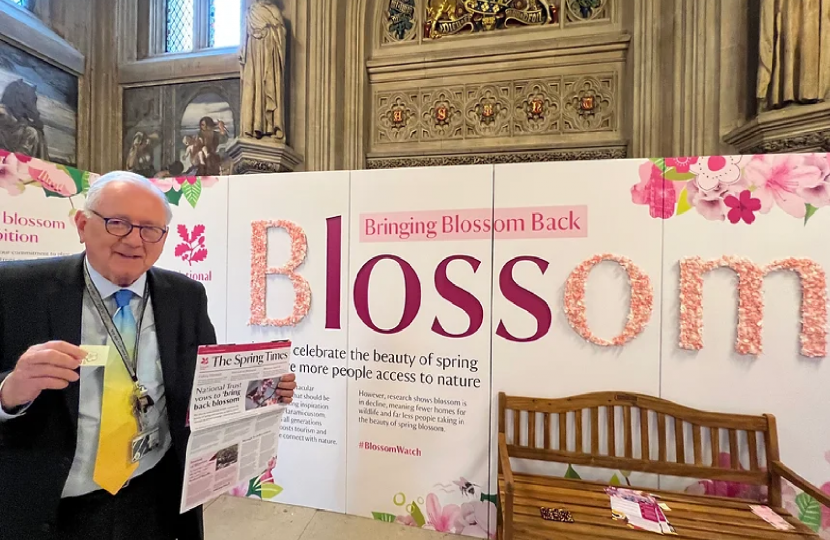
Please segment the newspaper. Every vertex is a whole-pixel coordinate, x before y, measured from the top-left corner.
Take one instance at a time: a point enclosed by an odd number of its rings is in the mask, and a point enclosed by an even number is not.
[[[675,531],[668,521],[661,507],[653,497],[640,491],[614,487],[610,487],[605,490],[610,498],[613,519],[624,521],[630,528],[662,534],[675,535]]]
[[[199,348],[188,416],[191,433],[187,450],[180,512],[185,512],[225,493],[241,482],[264,472],[270,459],[276,456],[278,437],[285,407],[279,400],[277,389],[280,378],[290,372],[290,341],[254,344],[204,346]]]

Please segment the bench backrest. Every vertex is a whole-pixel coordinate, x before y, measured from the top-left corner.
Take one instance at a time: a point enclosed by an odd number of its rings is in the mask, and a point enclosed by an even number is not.
[[[552,400],[499,394],[499,433],[505,433],[509,457],[541,460],[602,468],[694,478],[737,482],[753,485],[766,485],[772,489],[766,463],[779,460],[777,434],[775,420],[771,415],[751,416],[705,412],[684,407],[662,399],[637,394],[620,392],[603,392]]]

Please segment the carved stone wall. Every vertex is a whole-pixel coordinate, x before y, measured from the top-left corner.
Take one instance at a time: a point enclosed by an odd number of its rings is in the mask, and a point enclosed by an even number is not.
[[[363,117],[369,134],[364,160],[358,166],[380,167],[467,163],[494,163],[625,156],[627,142],[623,132],[622,88],[629,39],[622,30],[616,1],[582,2],[549,2],[521,0],[378,0],[375,13],[376,29],[367,63],[368,114]]]

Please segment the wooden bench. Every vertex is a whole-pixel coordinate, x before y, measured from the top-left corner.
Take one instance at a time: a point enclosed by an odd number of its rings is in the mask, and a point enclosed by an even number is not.
[[[563,478],[513,473],[510,457],[608,469],[716,481],[735,482],[752,486],[766,486],[768,496],[767,504],[796,528],[792,531],[778,531],[751,512],[750,505],[760,502],[644,489],[657,496],[671,508],[666,516],[681,538],[708,539],[785,539],[816,538],[817,534],[782,508],[782,478],[830,508],[830,498],[780,462],[775,418],[771,415],[751,416],[711,413],[687,408],[662,399],[624,392],[604,392],[553,400],[499,395],[499,538],[503,540],[546,539],[636,539],[655,538],[656,534],[630,529],[624,522],[611,519],[610,501],[604,490],[606,484]],[[575,523],[562,523],[542,520],[539,507],[564,508],[571,512]],[[748,457],[748,468],[741,465],[741,448]],[[728,464],[718,463],[718,457],[725,453],[729,455]],[[711,450],[707,458],[703,447]]]

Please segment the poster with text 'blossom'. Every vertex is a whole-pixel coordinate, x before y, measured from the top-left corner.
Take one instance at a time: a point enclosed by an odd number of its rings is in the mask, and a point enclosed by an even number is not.
[[[280,436],[279,463],[261,475],[235,487],[233,493],[237,495],[340,512],[346,512],[346,465],[348,453],[346,431],[350,413],[347,407],[347,329],[350,300],[346,263],[349,255],[349,172],[316,172],[315,173],[235,176],[230,178],[229,196],[227,337],[230,342],[255,342],[288,339],[292,341],[292,370],[296,373],[298,385],[293,402],[286,410]]]
[[[0,260],[20,260],[51,257],[79,253],[82,249],[74,223],[74,217],[77,210],[83,208],[86,192],[97,175],[84,171],[0,150]]]

